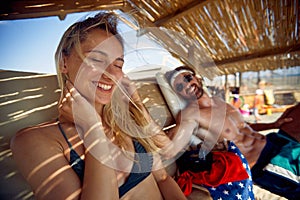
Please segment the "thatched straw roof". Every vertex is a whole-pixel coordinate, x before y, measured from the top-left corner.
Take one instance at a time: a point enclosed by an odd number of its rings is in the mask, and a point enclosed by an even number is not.
[[[189,39],[189,43],[183,46],[181,42],[181,38],[173,35],[165,35],[151,31],[147,32],[158,40],[176,56],[180,57],[183,62],[192,65],[200,64],[208,68],[216,64],[223,74],[231,74],[236,72],[253,71],[291,67],[300,65],[300,35],[299,31],[300,19],[300,4],[299,0],[151,0],[147,0],[143,1],[139,0],[100,0],[79,0],[75,2],[67,0],[32,0],[28,1],[20,0],[11,1],[5,0],[0,2],[0,20],[11,19],[28,18],[58,15],[62,19],[69,13],[103,9],[118,9],[124,12],[129,12],[137,19],[141,28],[152,27],[158,27],[162,30],[170,30],[179,32]],[[211,60],[203,59],[203,51],[208,53]]]

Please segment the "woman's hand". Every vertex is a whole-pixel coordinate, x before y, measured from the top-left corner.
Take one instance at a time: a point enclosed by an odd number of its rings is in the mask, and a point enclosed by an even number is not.
[[[124,76],[120,81],[121,85],[124,87],[125,91],[128,96],[129,97],[131,98],[133,102],[137,103],[141,101],[140,97],[137,90],[135,83],[130,80],[127,76]]]
[[[130,172],[132,164],[132,160],[127,157],[122,153],[120,148],[112,142],[112,138],[107,136],[99,114],[97,113],[95,108],[82,96],[70,82],[66,83],[65,97],[62,102],[59,109],[61,114],[66,118],[73,118],[74,123],[87,151],[95,158],[102,163],[116,170]],[[123,165],[119,166],[120,162]]]
[[[67,82],[63,92],[64,93],[64,97],[59,106],[59,111],[60,117],[62,117],[74,123],[82,129],[82,131],[86,132],[87,131],[93,126],[101,121],[99,114],[98,114],[93,106],[77,91],[73,84],[71,84],[68,80]]]
[[[144,105],[139,95],[138,90],[135,83],[130,80],[127,76],[124,76],[120,81],[120,83],[124,91],[126,96],[124,96],[124,101],[129,104],[131,102],[132,105],[135,106],[136,109],[139,110],[141,116],[138,116],[138,112],[137,114],[136,112],[136,116],[146,118],[144,119],[150,123],[153,121],[150,114]]]
[[[60,113],[63,116],[67,119],[72,119],[80,135],[83,140],[86,151],[85,158],[85,166],[83,186],[81,197],[84,199],[93,199],[97,198],[108,199],[118,199],[118,184],[115,170],[115,164],[111,157],[111,153],[114,155],[118,153],[117,150],[106,137],[101,121],[100,115],[96,111],[94,107],[77,91],[73,84],[67,81],[65,91],[64,90],[65,96],[59,107]],[[99,184],[104,184],[106,185],[99,190]]]

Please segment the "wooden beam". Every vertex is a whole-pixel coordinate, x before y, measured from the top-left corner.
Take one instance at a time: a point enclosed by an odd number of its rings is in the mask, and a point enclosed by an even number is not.
[[[281,48],[271,49],[266,50],[264,51],[256,52],[249,54],[248,54],[241,56],[233,57],[228,59],[224,59],[219,61],[215,61],[212,63],[208,63],[204,64],[204,67],[208,67],[217,65],[218,67],[224,65],[230,64],[243,61],[248,61],[254,59],[262,58],[264,57],[280,55],[284,54],[291,53],[298,51],[300,51],[300,43],[294,45]]]
[[[70,1],[66,0],[62,1],[58,0],[26,0],[28,1],[20,0],[11,1],[9,0],[2,0],[0,3],[0,20],[9,20],[31,18],[35,18],[53,16],[57,16],[62,20],[67,14],[71,13],[93,11],[97,10],[112,9],[117,9],[122,8],[125,4],[125,0],[112,0],[114,1],[106,0],[97,1],[91,0],[84,0]]]
[[[170,15],[169,15],[154,22],[155,25],[158,26],[163,26],[170,21],[172,21],[176,19],[181,18],[183,16],[188,15],[186,14],[194,11],[192,10],[198,9],[199,6],[202,6],[203,3],[207,1],[208,0],[194,0],[194,1],[186,6],[181,8],[175,12]]]

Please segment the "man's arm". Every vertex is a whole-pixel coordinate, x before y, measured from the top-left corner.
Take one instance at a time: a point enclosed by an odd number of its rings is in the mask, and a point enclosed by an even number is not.
[[[281,126],[282,125],[286,123],[291,122],[293,119],[289,117],[285,117],[287,118],[280,118],[275,121],[276,122],[266,123],[252,123],[254,124],[248,123],[251,128],[256,131],[262,131],[272,129],[279,129]]]

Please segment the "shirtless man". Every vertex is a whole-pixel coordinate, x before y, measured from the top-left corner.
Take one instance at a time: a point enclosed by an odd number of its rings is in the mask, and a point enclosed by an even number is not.
[[[187,101],[188,101],[188,105],[181,113],[178,117],[183,119],[188,118],[192,118],[198,122],[202,130],[209,130],[207,131],[198,131],[197,135],[202,139],[215,137],[215,143],[219,142],[225,139],[233,141],[237,146],[246,158],[251,168],[254,165],[258,159],[267,142],[266,137],[251,128],[251,126],[244,121],[243,117],[238,110],[218,97],[210,97],[204,90],[201,78],[197,77],[195,71],[188,67],[182,66],[166,73],[166,77],[174,91]],[[215,144],[210,144],[211,148]],[[286,121],[290,121],[290,119],[285,119]],[[180,119],[175,120],[180,122]],[[198,110],[201,112],[194,112]],[[184,112],[184,118],[182,115]]]

